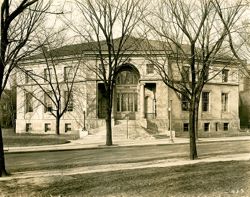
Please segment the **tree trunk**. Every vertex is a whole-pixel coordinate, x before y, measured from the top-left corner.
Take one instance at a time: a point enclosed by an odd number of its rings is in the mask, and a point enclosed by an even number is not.
[[[107,146],[111,146],[113,144],[112,139],[112,121],[111,123],[112,119],[112,101],[110,99],[112,98],[112,94],[111,96],[109,92],[108,95],[105,100],[106,112],[106,120],[105,118],[106,124],[106,144]]]
[[[108,115],[107,113],[106,122],[106,144],[107,146],[111,146],[113,144],[112,139],[112,124],[111,119],[112,121],[111,114],[110,112]]]
[[[196,139],[197,141],[199,137],[198,133],[198,129],[199,125],[198,126],[199,112],[199,101],[197,101],[197,108],[195,118],[196,118],[195,122],[196,120],[195,124],[196,126]]]
[[[5,162],[4,153],[3,144],[2,131],[1,124],[0,127],[0,177],[7,176],[8,174],[6,171],[5,166]]]
[[[60,135],[60,119],[59,114],[56,118],[56,134],[59,135]]]
[[[192,98],[191,101],[190,105],[189,118],[190,130],[189,128],[190,142],[190,159],[193,160],[198,159],[198,157],[196,145],[196,131],[197,127],[196,122],[197,121],[196,117],[198,113],[198,108],[199,104],[197,100],[198,99]]]

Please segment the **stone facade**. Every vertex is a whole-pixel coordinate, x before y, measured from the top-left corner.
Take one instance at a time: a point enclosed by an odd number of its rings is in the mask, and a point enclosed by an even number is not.
[[[143,127],[156,132],[164,132],[168,130],[170,121],[172,125],[172,130],[176,131],[176,135],[186,135],[188,128],[188,111],[183,107],[183,103],[180,96],[166,86],[163,82],[150,63],[146,59],[143,55],[130,56],[129,62],[124,62],[120,67],[120,71],[116,79],[113,102],[113,119],[118,120],[127,119],[136,120]],[[223,80],[223,77],[221,73],[206,84],[201,97],[199,115],[199,135],[209,135],[214,133],[231,132],[238,131],[239,125],[238,107],[239,99],[239,92],[238,73],[237,68],[233,66],[229,66],[227,72],[227,80]],[[104,105],[102,91],[103,85],[94,72],[87,69],[83,63],[79,69],[73,90],[73,111],[67,111],[61,119],[60,133],[75,134],[85,126],[88,130],[99,127],[105,124],[103,112]],[[44,106],[37,101],[33,99],[33,110],[30,112],[26,112],[26,107],[25,95],[23,87],[27,87],[36,91],[37,86],[31,82],[25,83],[25,73],[18,73],[17,77],[19,85],[17,89],[17,110],[16,131],[19,133],[29,132],[34,133],[45,133],[50,134],[55,133],[55,118],[48,112],[44,112]],[[44,73],[45,65],[41,59],[39,60],[27,60],[22,63],[23,68],[27,70],[31,69],[38,75]],[[62,59],[60,63],[57,67],[59,75],[63,76],[64,68],[69,59]],[[89,58],[87,61],[95,67],[99,65],[98,61]],[[220,68],[224,67],[224,63],[219,63],[214,66]],[[40,94],[43,99],[43,93],[38,91],[36,94]]]

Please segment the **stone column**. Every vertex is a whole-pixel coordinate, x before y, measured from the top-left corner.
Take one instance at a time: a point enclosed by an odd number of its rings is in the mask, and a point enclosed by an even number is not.
[[[144,119],[145,117],[145,89],[144,88],[145,84],[143,83],[141,83],[140,86],[140,110],[141,118]]]

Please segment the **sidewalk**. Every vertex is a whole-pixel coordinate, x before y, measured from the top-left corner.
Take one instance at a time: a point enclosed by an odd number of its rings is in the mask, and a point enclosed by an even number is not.
[[[221,155],[208,157],[201,157],[197,160],[191,160],[183,158],[178,158],[159,160],[147,161],[143,162],[127,163],[121,163],[109,164],[97,165],[82,167],[75,167],[63,169],[53,170],[38,170],[34,171],[16,172],[9,176],[5,177],[1,177],[0,182],[3,181],[16,179],[39,178],[39,179],[43,177],[61,176],[76,175],[90,173],[107,172],[124,170],[139,169],[149,168],[178,166],[194,164],[203,163],[221,162],[232,161],[245,161],[250,160],[250,153],[241,154]]]
[[[158,145],[163,145],[184,144],[189,143],[189,139],[187,138],[175,138],[173,143],[168,138],[162,139],[141,139],[135,140],[127,139],[116,141],[114,141],[112,146],[107,146],[105,145],[105,141],[98,140],[94,140],[84,139],[85,138],[81,139],[73,140],[68,143],[64,144],[50,145],[39,146],[17,147],[5,147],[4,149],[5,153],[15,153],[34,152],[53,151],[57,151],[85,149],[92,149],[109,148],[122,147],[137,146]],[[239,136],[237,137],[231,137],[209,138],[201,138],[196,142],[201,143],[211,142],[228,141],[243,141],[250,140],[250,136]]]

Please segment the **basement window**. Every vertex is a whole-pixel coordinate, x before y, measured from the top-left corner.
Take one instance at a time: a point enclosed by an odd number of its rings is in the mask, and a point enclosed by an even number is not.
[[[205,132],[209,131],[209,129],[210,123],[204,123],[204,130]]]
[[[223,129],[224,131],[228,131],[229,129],[229,123],[224,123],[223,125]]]
[[[51,131],[51,124],[49,123],[45,123],[44,129],[46,129],[44,131],[46,132]]]
[[[26,132],[28,132],[32,130],[31,123],[26,123]]]
[[[71,131],[71,123],[66,123],[65,126],[65,133],[66,133],[70,131]]]
[[[218,131],[219,129],[219,123],[217,121],[215,124],[215,131]]]
[[[184,132],[188,132],[189,130],[189,123],[184,123],[183,126],[183,130]]]

